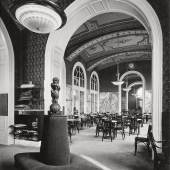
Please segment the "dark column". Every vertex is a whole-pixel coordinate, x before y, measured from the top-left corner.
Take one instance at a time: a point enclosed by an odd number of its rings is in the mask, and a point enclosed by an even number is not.
[[[70,154],[68,137],[67,128],[67,117],[65,116],[51,116],[47,115],[44,119],[44,133],[43,138],[41,144],[41,149],[40,149],[42,161],[47,164],[52,165],[66,165],[70,163]]]
[[[68,136],[67,121],[67,117],[62,115],[62,113],[60,110],[60,105],[58,104],[59,92],[60,89],[59,84],[59,79],[57,78],[53,78],[53,83],[52,81],[51,86],[52,90],[51,91],[52,103],[50,107],[49,115],[45,116],[44,119],[44,127],[43,134],[40,151],[42,160],[45,164],[54,165],[68,165],[70,162],[70,154]]]

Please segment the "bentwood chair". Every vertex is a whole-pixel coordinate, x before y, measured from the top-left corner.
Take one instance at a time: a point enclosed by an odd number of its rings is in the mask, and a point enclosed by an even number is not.
[[[166,168],[164,166],[167,160],[167,156],[168,157],[164,152],[159,153],[157,150],[158,149],[165,150],[162,148],[164,147],[164,149],[165,147],[167,151],[168,149],[168,141],[164,140],[166,141],[157,141],[154,139],[152,131],[150,132],[149,133],[149,138],[153,152],[154,156],[153,154],[154,162],[154,170],[159,170],[161,169],[162,170]],[[157,145],[159,144],[157,143],[162,143],[162,145],[163,147],[161,147]]]
[[[103,131],[103,122],[101,118],[97,118],[96,121],[96,136],[99,136],[99,133]]]
[[[115,138],[116,136],[117,138],[117,133],[120,132],[122,136],[123,141],[125,137],[125,123],[123,118],[121,117],[123,116],[117,116],[116,121],[117,121],[116,125],[113,130]]]
[[[137,148],[137,144],[142,143],[144,143],[146,146],[149,153],[150,153],[150,146],[149,148],[150,144],[149,135],[152,129],[152,125],[149,125],[148,128],[147,136],[145,137],[138,137],[140,136],[135,137],[135,154],[136,156]]]
[[[103,124],[102,133],[103,131],[102,142],[103,140],[103,139],[108,138],[112,139],[111,140],[111,143],[113,138],[112,133],[112,124],[111,120],[103,120]]]

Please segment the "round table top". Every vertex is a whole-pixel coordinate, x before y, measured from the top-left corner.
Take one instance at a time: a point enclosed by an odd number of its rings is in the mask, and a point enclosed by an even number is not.
[[[77,121],[81,121],[78,119],[67,119],[67,121],[73,122]]]
[[[18,128],[21,127],[26,127],[28,125],[24,124],[14,124],[14,127]]]

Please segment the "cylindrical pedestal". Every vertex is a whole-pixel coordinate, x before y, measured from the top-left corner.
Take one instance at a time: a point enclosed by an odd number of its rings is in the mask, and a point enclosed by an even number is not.
[[[70,153],[68,137],[67,121],[67,117],[65,116],[51,116],[47,115],[44,119],[44,127],[43,131],[44,131],[40,150],[42,161],[47,164],[52,165],[66,165],[70,163]]]

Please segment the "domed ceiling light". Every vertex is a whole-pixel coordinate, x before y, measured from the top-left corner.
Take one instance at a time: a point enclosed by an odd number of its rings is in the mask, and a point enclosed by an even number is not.
[[[74,0],[68,0],[67,4],[63,4],[61,3],[66,3],[65,0],[15,0],[12,5],[11,9],[10,9],[12,13],[15,17],[18,22],[25,27],[31,31],[36,33],[40,33],[44,34],[49,33],[60,28],[65,25],[67,19],[66,15],[64,11],[64,7],[68,6]]]

